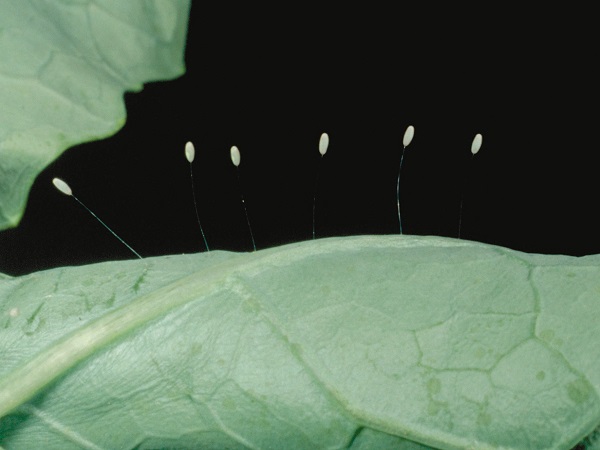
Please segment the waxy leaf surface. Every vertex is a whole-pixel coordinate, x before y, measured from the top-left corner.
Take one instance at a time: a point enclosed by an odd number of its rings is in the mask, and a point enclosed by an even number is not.
[[[600,256],[576,257],[533,255],[464,240],[409,236],[362,236],[314,240],[251,253],[214,252],[55,269],[18,278],[0,277],[0,445],[8,449],[53,448],[388,448],[448,448],[569,449],[600,425],[600,328],[597,320],[600,307]]]

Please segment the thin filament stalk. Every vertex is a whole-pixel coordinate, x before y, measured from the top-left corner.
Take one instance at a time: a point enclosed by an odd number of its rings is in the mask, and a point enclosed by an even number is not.
[[[403,234],[401,217],[400,202],[400,176],[402,168],[404,155],[405,147],[403,147],[401,155],[401,157],[399,165],[397,183],[397,211],[399,227],[399,234]]]
[[[248,214],[243,193],[241,186],[241,184],[239,172],[239,167],[237,170],[238,185],[240,193],[240,196],[245,215],[252,242],[254,252],[255,250],[256,252],[256,246],[255,241],[250,223]]]
[[[196,199],[194,182],[192,165],[190,162],[190,169],[191,185],[193,197],[194,206],[197,219],[198,223],[204,243],[207,251],[210,251],[201,223],[197,206],[197,202]]]
[[[133,253],[140,259],[144,258],[138,253],[130,246],[120,237],[107,225],[92,211],[82,202],[75,196],[71,195],[81,206],[85,209],[97,220],[115,237]]]
[[[313,200],[312,222],[312,235],[313,241],[316,237],[315,227],[316,205],[316,199],[318,183],[321,165],[322,157],[324,155],[321,155],[321,159],[319,162],[315,179],[314,193]]]
[[[473,153],[470,160],[469,167],[467,170],[467,176],[463,185],[461,192],[459,211],[458,234],[456,238],[461,239],[462,218],[463,212],[463,200],[465,188],[465,186],[468,186],[468,182],[471,174],[471,167],[474,155]]]

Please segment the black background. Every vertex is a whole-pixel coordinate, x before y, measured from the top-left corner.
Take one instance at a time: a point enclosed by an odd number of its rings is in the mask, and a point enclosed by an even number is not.
[[[144,257],[204,250],[192,202],[188,165],[183,152],[186,140],[195,142],[194,177],[202,223],[211,249],[247,251],[252,247],[240,199],[240,186],[228,152],[233,144],[241,150],[240,180],[258,249],[311,238],[315,175],[319,169],[316,217],[317,237],[397,233],[396,186],[403,133],[408,125],[415,126],[415,137],[405,153],[401,182],[402,217],[405,234],[456,236],[461,195],[463,199],[462,237],[529,252],[579,255],[600,253],[597,174],[597,94],[592,29],[583,24],[585,11],[567,16],[563,11],[441,10],[435,5],[424,16],[400,6],[391,10],[341,7],[333,11],[288,5],[285,9],[243,10],[225,3],[219,12],[197,2],[192,5],[186,53],[187,73],[177,80],[147,84],[141,93],[125,95],[128,114],[126,126],[112,137],[70,149],[36,179],[24,217],[18,228],[0,232],[0,272],[16,275],[58,266],[134,257],[73,200],[57,192],[50,183],[53,177],[65,178],[77,196]],[[320,133],[327,132],[332,143],[323,159],[317,149]],[[472,159],[469,148],[476,133],[483,133],[483,149]]]

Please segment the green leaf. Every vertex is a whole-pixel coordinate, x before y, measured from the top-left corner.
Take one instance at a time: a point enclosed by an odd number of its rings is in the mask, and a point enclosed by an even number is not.
[[[600,425],[600,328],[597,320],[600,308],[600,258],[532,255],[478,243],[444,238],[405,236],[366,236],[315,240],[246,254],[215,252],[56,269],[17,278],[0,278],[0,445],[9,448],[337,448],[452,448],[569,449]]]
[[[111,135],[123,126],[126,114],[123,99],[124,91],[140,91],[145,81],[171,79],[184,73],[183,52],[185,46],[190,0],[134,0],[0,0],[0,230],[16,226],[21,219],[31,185],[38,173],[70,146]]]

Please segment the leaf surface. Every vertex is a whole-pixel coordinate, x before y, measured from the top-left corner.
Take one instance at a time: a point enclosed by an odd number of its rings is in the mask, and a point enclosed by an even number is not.
[[[600,329],[596,323],[600,307],[600,256],[580,257],[532,255],[463,240],[408,236],[364,236],[314,240],[246,254],[215,252],[55,269],[18,278],[0,278],[0,417],[0,444],[6,448],[89,448],[282,448],[391,448],[446,448],[569,449],[600,424]]]
[[[16,226],[22,217],[28,194],[35,177],[67,148],[80,143],[109,136],[124,125],[126,114],[123,99],[124,91],[141,91],[143,82],[176,78],[185,71],[183,57],[190,4],[189,0],[164,1],[158,0],[17,0],[0,0],[0,230]]]

